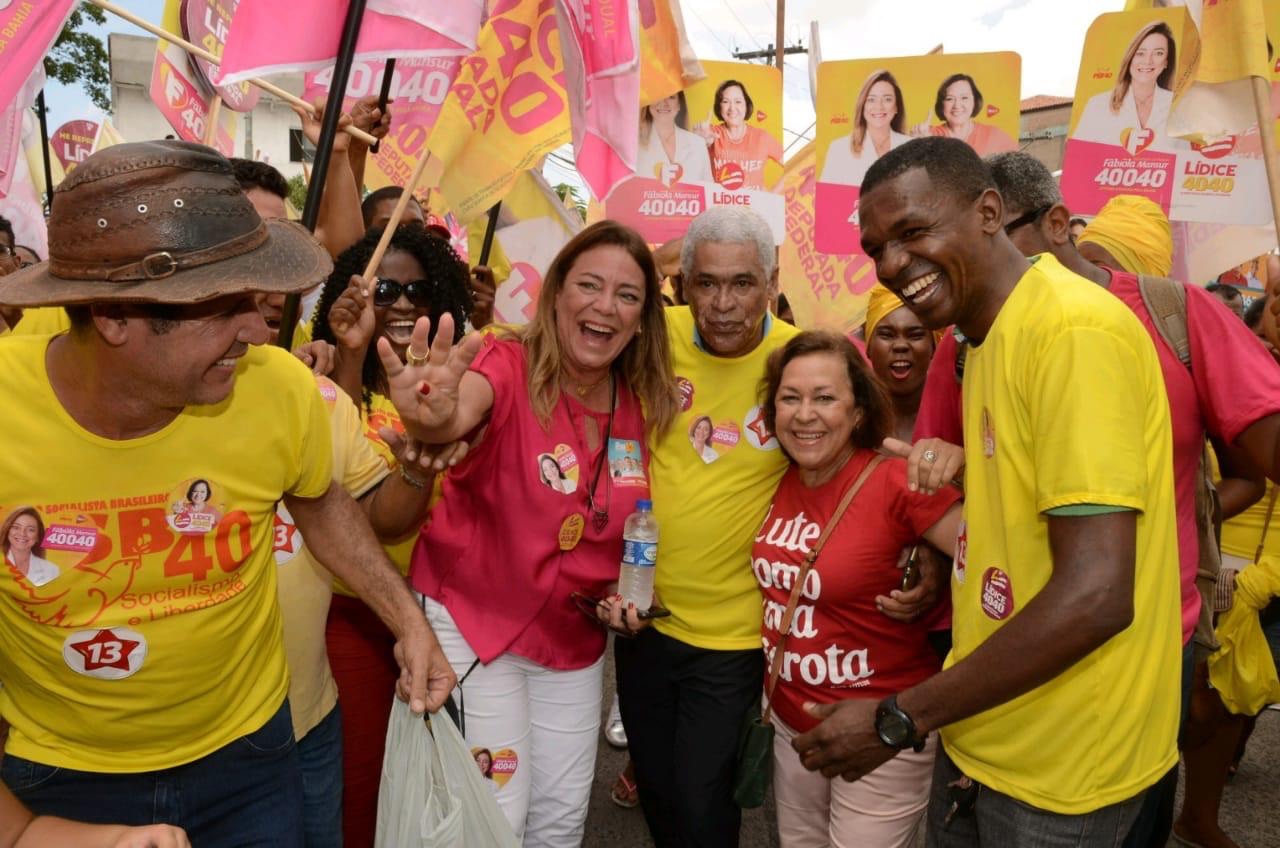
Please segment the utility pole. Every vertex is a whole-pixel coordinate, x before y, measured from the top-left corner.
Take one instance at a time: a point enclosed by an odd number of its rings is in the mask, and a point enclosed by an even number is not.
[[[735,59],[746,60],[764,59],[776,64],[780,69],[783,55],[804,54],[808,52],[808,48],[802,45],[795,45],[777,49],[774,44],[770,43],[765,50],[747,51],[738,51],[733,54]]]

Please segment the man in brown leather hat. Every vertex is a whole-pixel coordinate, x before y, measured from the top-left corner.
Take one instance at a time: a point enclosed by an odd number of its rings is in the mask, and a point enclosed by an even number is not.
[[[0,395],[8,400],[0,425],[0,537],[6,560],[0,578],[0,713],[12,725],[0,776],[34,811],[92,821],[169,822],[186,827],[194,844],[301,845],[301,791],[289,713],[273,551],[275,504],[282,499],[319,560],[361,595],[398,636],[399,694],[417,711],[439,709],[456,679],[404,582],[387,560],[354,500],[331,480],[328,412],[308,369],[284,351],[263,345],[268,332],[255,303],[257,292],[298,292],[326,278],[331,260],[304,229],[285,221],[259,219],[234,179],[228,162],[206,147],[168,140],[117,146],[91,156],[60,186],[50,225],[50,260],[0,279],[0,305],[66,305],[73,326],[68,334],[7,340],[0,348]]]

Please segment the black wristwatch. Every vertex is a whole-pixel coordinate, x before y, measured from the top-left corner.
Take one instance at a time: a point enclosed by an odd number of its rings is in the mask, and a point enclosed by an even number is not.
[[[897,750],[911,749],[917,752],[923,751],[928,736],[919,735],[914,722],[909,715],[898,706],[895,694],[880,702],[877,708],[875,718],[875,726],[878,737],[886,745]]]

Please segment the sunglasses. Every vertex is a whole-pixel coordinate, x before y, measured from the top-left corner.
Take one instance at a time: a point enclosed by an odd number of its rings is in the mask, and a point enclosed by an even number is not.
[[[392,305],[404,294],[413,306],[424,308],[429,308],[431,304],[431,297],[433,289],[431,282],[427,280],[418,280],[407,283],[402,283],[396,280],[378,277],[373,297],[375,306],[380,307],[388,307]]]
[[[1004,225],[1004,232],[1009,235],[1018,228],[1036,221],[1048,211],[1052,208],[1052,204],[1028,211]]]

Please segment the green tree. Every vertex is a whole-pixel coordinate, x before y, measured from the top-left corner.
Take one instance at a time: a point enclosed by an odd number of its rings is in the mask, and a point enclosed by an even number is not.
[[[288,191],[288,200],[300,214],[304,210],[305,204],[308,189],[307,184],[302,175],[296,175],[287,179]]]
[[[72,13],[44,61],[45,72],[48,77],[66,85],[80,84],[93,103],[104,111],[111,112],[109,61],[107,49],[102,39],[86,30],[90,24],[106,25],[106,14],[101,8],[82,2]]]
[[[587,204],[576,187],[568,183],[563,182],[554,186],[554,190],[566,207],[576,211],[581,219],[585,222],[587,213]]]

